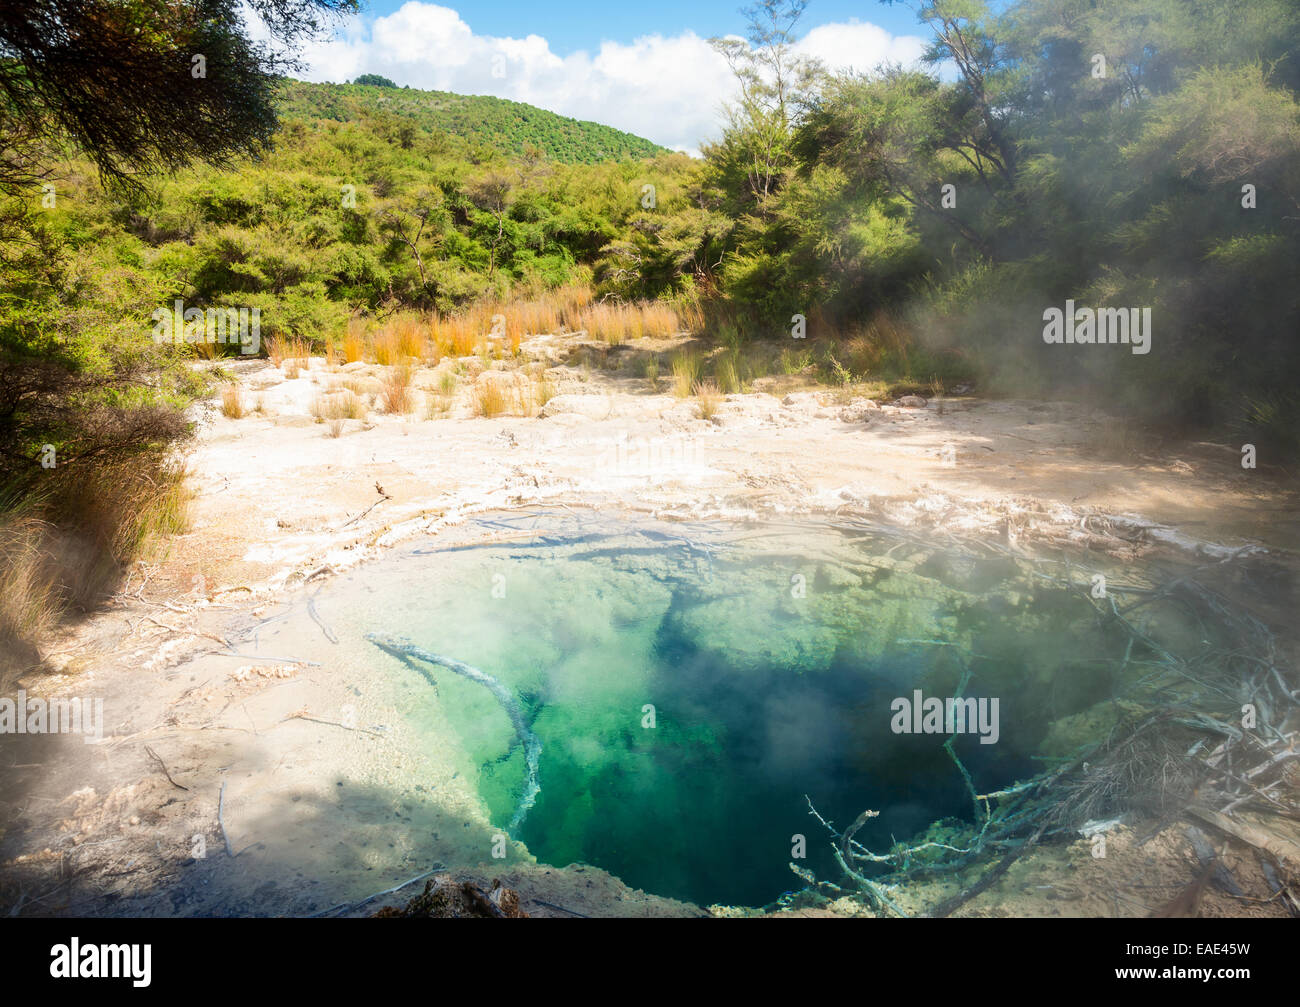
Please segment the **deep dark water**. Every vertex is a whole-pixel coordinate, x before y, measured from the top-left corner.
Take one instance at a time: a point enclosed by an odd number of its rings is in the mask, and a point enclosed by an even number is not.
[[[659,635],[652,691],[659,725],[654,731],[633,727],[601,740],[603,748],[629,753],[603,766],[574,765],[551,745],[543,754],[544,793],[520,834],[539,859],[558,864],[581,861],[599,865],[635,887],[704,904],[764,905],[800,883],[789,869],[794,835],[805,836],[806,859],[798,862],[826,880],[844,882],[829,850],[831,835],[810,813],[808,799],[828,822],[844,828],[868,807],[881,813],[856,836],[876,853],[946,817],[973,819],[968,790],[938,735],[895,735],[888,730],[894,679],[907,678],[906,664],[928,663],[932,654],[901,655],[888,670],[838,660],[823,672],[794,676],[777,664],[738,672],[716,653],[700,653],[665,627]],[[1007,745],[979,745],[977,738],[961,738],[954,749],[977,781],[1005,781],[1033,772],[1033,763]],[[600,810],[577,835],[565,828],[566,809],[587,798]],[[971,681],[969,696],[978,693],[978,680]]]

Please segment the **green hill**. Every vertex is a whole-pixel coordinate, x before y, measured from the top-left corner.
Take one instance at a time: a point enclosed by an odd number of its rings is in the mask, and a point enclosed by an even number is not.
[[[316,84],[292,80],[287,82],[280,116],[286,122],[301,119],[326,119],[341,122],[373,121],[378,118],[391,118],[398,136],[409,146],[417,137],[446,135],[509,154],[521,154],[529,144],[542,149],[552,161],[585,165],[602,161],[652,157],[668,150],[646,139],[601,124],[569,118],[523,103],[487,96],[468,96],[446,92],[356,84]]]

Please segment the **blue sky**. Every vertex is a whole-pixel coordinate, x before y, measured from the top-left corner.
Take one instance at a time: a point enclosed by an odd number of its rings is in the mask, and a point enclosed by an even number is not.
[[[638,36],[653,33],[675,35],[690,29],[702,37],[742,32],[744,19],[739,10],[743,3],[726,0],[652,0],[646,4],[619,0],[502,0],[458,4],[453,0],[443,0],[457,11],[477,34],[521,37],[533,33],[547,38],[555,52],[565,56],[575,50],[596,48],[603,40],[631,41]],[[912,9],[903,4],[884,4],[871,0],[811,0],[800,24],[805,31],[818,25],[855,19],[876,24],[895,34],[916,34],[918,30]],[[362,17],[381,16],[395,12],[405,0],[370,0]]]
[[[690,3],[685,0],[653,0],[645,4],[591,0],[471,3],[454,0],[373,0],[373,7],[343,23],[336,38],[311,44],[302,52],[308,80],[344,82],[366,73],[379,74],[413,88],[491,95],[532,104],[567,116],[605,123],[679,150],[696,153],[702,144],[718,136],[725,121],[724,103],[734,95],[734,80],[724,60],[706,44],[709,36],[742,33],[746,23],[735,2]],[[884,62],[914,65],[926,45],[925,31],[906,7],[835,0],[812,0],[798,27],[800,54],[819,59],[832,69],[872,70]]]

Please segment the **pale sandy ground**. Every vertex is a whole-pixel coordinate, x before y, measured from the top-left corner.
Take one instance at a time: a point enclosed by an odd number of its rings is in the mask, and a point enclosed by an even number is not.
[[[1014,541],[1037,532],[1086,544],[1101,527],[1146,529],[1128,539],[1144,549],[1174,542],[1213,558],[1252,545],[1288,558],[1300,542],[1295,489],[1265,469],[1242,470],[1235,444],[1155,444],[1130,434],[1109,417],[1074,405],[954,398],[917,407],[882,406],[790,378],[761,380],[750,394],[728,396],[712,421],[700,418],[695,402],[652,391],[645,379],[557,365],[548,372],[557,394],[536,417],[475,418],[468,403],[476,360],[447,415],[425,420],[422,391],[413,415],[348,420],[339,438],[309,415],[316,396],[341,380],[381,373],[362,363],[331,371],[319,359],[292,381],[263,360],[234,365],[253,414],[233,421],[208,404],[190,463],[196,496],[193,525],[158,562],[140,567],[117,600],[49,646],[50,674],[23,679],[33,693],[105,696],[107,744],[88,746],[67,737],[7,740],[0,823],[0,901],[21,913],[304,914],[365,897],[440,864],[482,863],[467,875],[517,886],[534,915],[680,915],[701,910],[632,890],[595,868],[558,869],[534,863],[518,846],[495,868],[486,852],[493,832],[472,789],[436,754],[411,753],[392,724],[394,697],[368,688],[351,731],[331,716],[357,692],[351,673],[300,667],[238,673],[237,661],[213,656],[214,636],[237,615],[274,616],[278,599],[408,539],[453,528],[468,513],[541,505],[699,519],[750,519],[838,512]],[[1108,862],[1058,848],[1024,858],[1000,884],[963,908],[963,915],[1143,915],[1190,872],[1184,844],[1172,832],[1140,848],[1118,834]],[[437,806],[387,785],[397,765],[441,788]],[[1274,911],[1211,898],[1206,914]],[[224,853],[215,805],[226,783],[224,820],[236,858]],[[551,340],[524,349],[553,365],[563,354]],[[365,913],[418,893],[415,885],[366,906]],[[436,374],[419,370],[415,386],[433,389]],[[950,892],[916,892],[916,907]],[[196,834],[208,845],[206,858],[193,857]]]

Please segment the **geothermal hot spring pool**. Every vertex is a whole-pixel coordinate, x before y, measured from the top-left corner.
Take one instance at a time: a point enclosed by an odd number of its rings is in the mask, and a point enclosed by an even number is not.
[[[489,864],[494,833],[507,833],[542,864],[595,864],[636,888],[701,904],[767,905],[803,883],[790,870],[798,835],[807,838],[801,870],[844,884],[833,858],[831,834],[809,811],[844,829],[868,808],[877,812],[856,839],[878,853],[942,820],[974,821],[973,793],[997,790],[1072,756],[1112,700],[1115,659],[1123,656],[1127,639],[1109,631],[1085,596],[992,551],[974,555],[880,529],[813,522],[729,527],[552,511],[482,517],[336,577],[251,627],[239,649],[247,653],[301,655],[320,662],[324,674],[343,675],[361,711],[356,721],[425,755],[402,763],[385,783],[436,806],[454,786],[467,787],[482,823],[451,857]],[[920,698],[973,697],[982,708],[946,751],[949,727],[898,704]],[[415,649],[478,669],[496,688],[449,667],[403,657],[371,640],[402,637]],[[1147,631],[1171,637],[1196,631],[1166,616]],[[537,740],[535,801],[528,807],[529,735]],[[1133,575],[1111,570],[1116,583]]]

